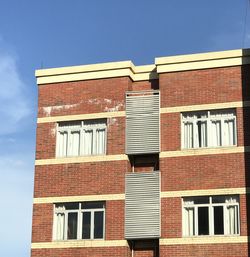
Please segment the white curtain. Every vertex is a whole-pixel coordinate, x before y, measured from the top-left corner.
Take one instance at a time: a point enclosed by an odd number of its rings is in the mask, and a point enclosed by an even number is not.
[[[68,155],[71,156],[77,156],[79,155],[80,147],[80,131],[71,131],[70,136],[70,140],[69,138],[70,144],[69,151]]]
[[[237,201],[237,198],[235,197],[227,197],[226,199],[226,203],[230,204],[226,206],[225,221],[226,219],[225,225],[226,223],[226,230],[227,234],[231,234],[231,235],[240,233],[239,232],[238,215],[238,205],[236,205]]]
[[[205,121],[200,121],[199,127],[200,125],[199,131],[200,135],[199,136],[199,146],[202,147],[206,147],[207,145],[207,122]]]
[[[64,240],[65,238],[64,234],[65,228],[65,213],[63,212],[65,209],[65,207],[64,206],[60,206],[56,208],[55,221],[55,231],[54,236],[55,240]]]
[[[59,157],[63,157],[67,156],[68,140],[68,133],[67,131],[63,131],[58,133],[58,147],[57,145],[58,152],[57,154]]]
[[[212,120],[211,125],[211,139],[210,137],[211,146],[221,146],[222,142],[221,141],[221,121],[219,120]]]
[[[105,130],[104,128],[102,129],[96,129],[96,154],[105,154]]]
[[[191,236],[195,235],[195,231],[194,218],[194,208],[191,208],[187,207],[185,208],[184,209],[184,222],[183,227],[184,231],[183,231],[185,236]]]
[[[224,121],[224,145],[234,145],[235,143],[235,124],[234,119],[229,119]]]
[[[84,130],[83,133],[83,155],[91,155],[93,152],[93,130],[91,129],[87,130]]]
[[[193,123],[189,122],[185,122],[183,125],[184,127],[183,144],[184,148],[192,148],[194,147],[193,142]]]

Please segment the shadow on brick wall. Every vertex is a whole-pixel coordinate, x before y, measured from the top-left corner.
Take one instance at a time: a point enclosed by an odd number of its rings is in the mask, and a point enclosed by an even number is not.
[[[247,105],[247,100],[250,104],[250,65],[242,65],[242,94],[243,106],[246,108],[243,108],[243,136],[245,151],[244,150],[245,172],[245,185],[247,189],[248,193],[249,192],[250,186],[250,154],[249,150],[250,142],[250,105],[248,108]],[[246,194],[246,201],[247,231],[247,235],[249,238],[250,232],[250,193]],[[250,51],[248,50],[243,50],[243,64],[246,64],[246,60],[244,60],[244,56],[245,56],[249,55]],[[250,256],[250,243],[248,238],[248,256]]]

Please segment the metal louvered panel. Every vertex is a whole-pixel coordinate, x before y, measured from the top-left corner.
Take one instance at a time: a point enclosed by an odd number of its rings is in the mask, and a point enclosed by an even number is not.
[[[126,174],[126,181],[125,204],[125,239],[141,239],[160,238],[160,171],[154,171],[154,172],[140,173],[130,173]]]
[[[160,118],[159,112],[160,102],[159,91],[153,90],[155,91],[151,91],[127,92],[126,95],[126,154],[138,154],[157,153],[160,151],[159,146],[159,116]]]

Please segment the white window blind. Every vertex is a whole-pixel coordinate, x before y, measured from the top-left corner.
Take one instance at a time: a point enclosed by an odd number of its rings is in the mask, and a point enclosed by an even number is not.
[[[186,236],[213,235],[239,235],[240,231],[239,226],[240,222],[239,217],[239,196],[213,196],[211,197],[189,197],[183,199],[183,235]]]
[[[228,146],[232,146],[237,144],[236,127],[236,117],[235,110],[230,109],[228,110],[223,110],[209,111],[186,113],[182,113],[182,148],[194,148],[213,147]]]
[[[60,157],[87,155],[101,155],[106,154],[106,143],[107,131],[106,120],[86,120],[88,121],[67,122],[63,122],[58,124],[57,142],[57,156]]]

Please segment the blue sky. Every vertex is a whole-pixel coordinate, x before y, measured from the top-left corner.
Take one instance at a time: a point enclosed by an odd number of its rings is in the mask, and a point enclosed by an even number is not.
[[[76,0],[72,1],[60,0],[45,0],[41,1],[21,0],[2,1],[0,7],[0,115],[1,119],[0,134],[0,202],[2,207],[0,214],[0,256],[7,257],[24,257],[30,254],[31,223],[34,165],[35,139],[37,99],[37,89],[34,74],[35,69],[113,61],[132,60],[136,65],[149,64],[153,63],[155,57],[202,52],[244,48],[250,47],[250,8],[247,0],[150,0],[128,0],[124,1],[112,0],[94,0],[90,1]],[[246,9],[248,5],[248,13],[246,17]]]

